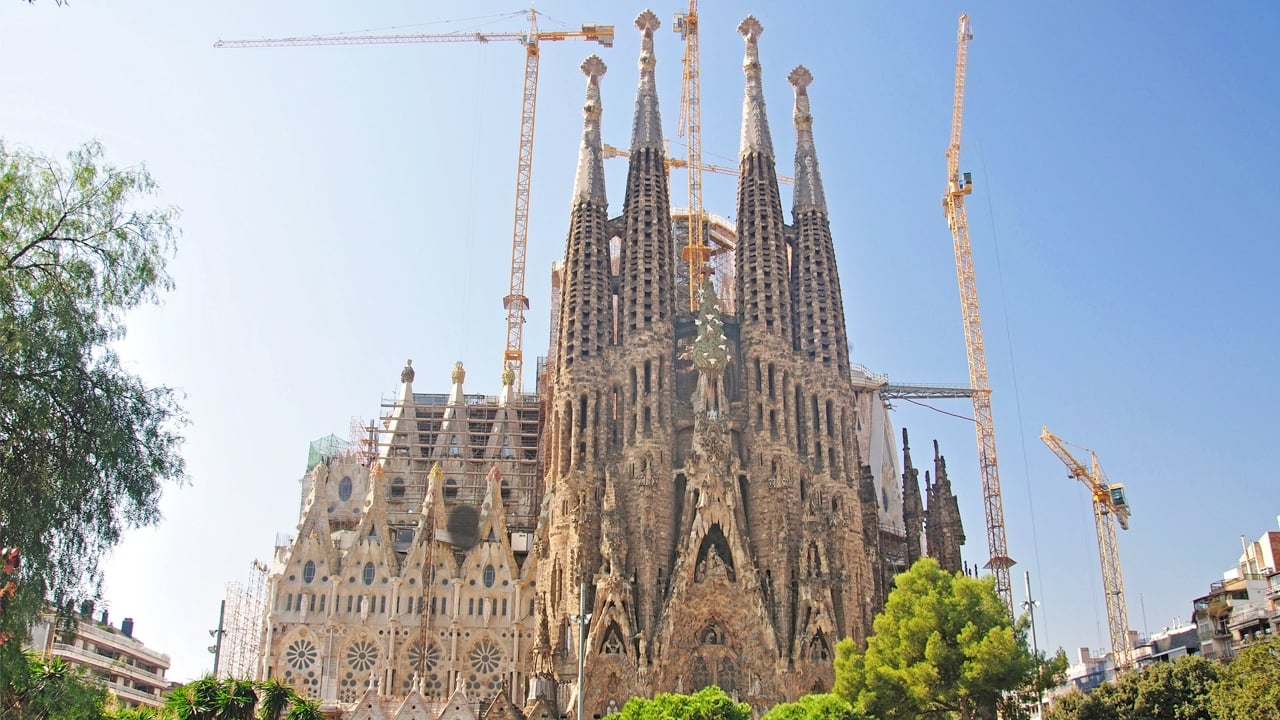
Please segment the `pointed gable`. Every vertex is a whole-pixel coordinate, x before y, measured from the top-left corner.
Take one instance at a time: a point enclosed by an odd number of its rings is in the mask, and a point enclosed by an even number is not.
[[[448,701],[445,708],[436,720],[478,720],[472,701],[465,692],[465,684],[460,676],[458,683]]]
[[[396,711],[392,720],[435,720],[434,714],[428,708],[427,702],[415,686],[405,697]]]
[[[380,698],[375,686],[371,683],[364,693],[356,702],[346,720],[389,720],[381,705]]]

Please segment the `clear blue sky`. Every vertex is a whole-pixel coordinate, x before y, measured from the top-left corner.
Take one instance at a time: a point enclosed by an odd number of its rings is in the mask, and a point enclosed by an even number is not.
[[[500,299],[507,291],[522,60],[518,44],[214,50],[213,40],[352,31],[520,30],[521,16],[447,24],[439,21],[520,11],[491,1],[362,3],[303,0],[38,4],[0,3],[0,131],[9,143],[59,155],[88,138],[100,139],[118,164],[146,163],[162,187],[162,201],[182,207],[185,236],[171,269],[178,285],[160,307],[136,312],[121,350],[136,372],[186,393],[190,486],[169,490],[160,527],[132,532],[108,564],[106,596],[114,620],[135,617],[138,637],[172,656],[174,680],[202,674],[224,582],[247,578],[252,558],[270,559],[275,532],[293,529],[308,441],[332,432],[345,436],[351,416],[373,417],[411,356],[421,389],[445,389],[453,362],[467,363],[469,392],[496,392],[505,330]],[[1134,628],[1154,631],[1190,614],[1191,602],[1240,555],[1240,538],[1276,528],[1280,491],[1270,475],[1280,391],[1277,374],[1275,197],[1280,196],[1280,10],[1272,3],[1089,3],[974,6],[963,167],[976,177],[969,212],[984,317],[1016,600],[1022,602],[1022,570],[1032,571],[1043,647],[1105,647],[1108,643],[1088,497],[1037,439],[1041,425],[1097,452],[1112,480],[1126,483],[1135,517],[1120,543]],[[735,165],[743,80],[737,22],[750,10],[765,24],[761,53],[775,146],[788,175],[794,139],[787,71],[804,62],[816,77],[810,91],[855,360],[900,381],[963,383],[967,376],[951,243],[940,207],[950,117],[958,3],[793,3],[750,7],[716,0],[702,3],[704,158]],[[549,263],[562,254],[584,87],[578,64],[593,51],[605,57],[604,137],[615,146],[628,143],[639,41],[630,23],[644,5],[546,0],[544,29],[595,21],[619,26],[614,49],[573,41],[544,47],[530,229],[526,357],[546,352]],[[921,462],[931,438],[939,438],[961,500],[971,563],[987,557],[971,424],[903,403],[894,421],[910,428]],[[665,22],[656,47],[665,129],[675,144],[682,47],[669,26],[675,3],[653,8]],[[707,209],[732,215],[733,179],[708,175]],[[612,207],[620,209],[624,165],[608,170]],[[940,402],[950,413],[969,414],[965,402]]]

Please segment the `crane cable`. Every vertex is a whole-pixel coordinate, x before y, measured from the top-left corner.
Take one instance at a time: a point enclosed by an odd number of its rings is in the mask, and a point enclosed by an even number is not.
[[[982,169],[991,235],[998,281],[1013,391],[1018,422],[1020,445],[1026,488],[1033,548],[1033,553],[1040,598],[1046,597],[1040,558],[1037,530],[1028,457],[1026,446],[1025,429],[1013,345],[1006,299],[1005,284],[994,215],[990,177],[986,162],[983,144],[980,135],[977,139],[980,162]],[[1048,638],[1048,609],[1043,607],[1040,611],[1041,628],[1044,637]]]

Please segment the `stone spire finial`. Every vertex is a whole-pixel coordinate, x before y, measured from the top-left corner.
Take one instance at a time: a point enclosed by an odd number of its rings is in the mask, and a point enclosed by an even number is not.
[[[636,101],[631,147],[633,154],[639,147],[650,146],[661,149],[663,142],[654,71],[656,64],[656,58],[654,52],[654,32],[661,26],[658,17],[650,10],[646,9],[635,19],[635,24],[642,34],[641,50],[639,58],[640,75]]]
[[[504,387],[513,385],[515,380],[515,371],[509,366],[504,368],[501,374],[501,383]]]
[[[793,213],[810,208],[826,211],[826,207],[812,130],[813,119],[810,113],[810,105],[807,90],[813,79],[811,72],[802,65],[792,70],[787,79],[794,89],[795,95],[795,104],[793,118],[796,130],[797,142],[795,160],[796,174],[795,191],[793,197]]]
[[[453,384],[462,384],[465,380],[466,374],[462,361],[457,361],[451,373],[451,380]]]
[[[755,17],[749,15],[738,26],[738,32],[743,35],[746,44],[743,68],[746,79],[746,88],[744,96],[740,157],[750,152],[757,151],[773,157],[773,150],[768,125],[763,94],[758,46],[758,39],[763,31],[763,26]]]
[[[582,63],[581,70],[588,79],[584,109],[584,126],[574,190],[574,202],[594,200],[606,201],[600,127],[602,108],[599,80],[606,73],[607,68],[603,60],[593,54]]]
[[[412,383],[415,377],[415,372],[412,367],[412,360],[407,358],[405,367],[402,369],[400,377],[402,383]]]

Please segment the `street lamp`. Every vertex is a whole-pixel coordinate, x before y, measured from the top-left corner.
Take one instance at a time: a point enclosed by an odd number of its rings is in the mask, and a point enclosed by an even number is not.
[[[1022,608],[1028,612],[1032,637],[1033,655],[1036,664],[1037,674],[1037,715],[1041,711],[1043,703],[1042,689],[1040,689],[1042,668],[1038,651],[1038,644],[1036,634],[1034,611],[1040,606],[1040,602],[1032,599],[1030,578],[1030,574],[1027,570],[1024,575],[1026,594],[1026,600],[1021,604]]]
[[[215,644],[207,649],[214,655],[213,675],[217,679],[219,670],[221,645],[225,631],[224,627],[225,605],[225,598],[220,605],[219,619],[217,629],[209,631],[210,636],[215,638]]]
[[[586,583],[581,583],[580,588],[580,614],[570,616],[570,620],[578,624],[578,644],[577,707],[576,716],[577,720],[582,720],[584,709],[584,664],[586,645],[586,633],[593,614],[587,613],[587,601],[586,597],[587,587]]]

